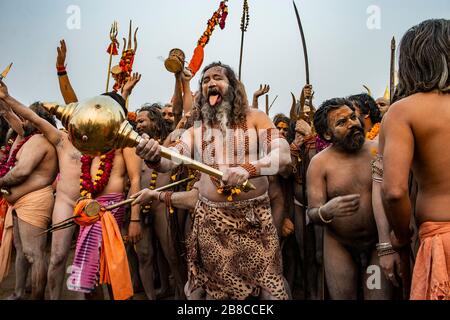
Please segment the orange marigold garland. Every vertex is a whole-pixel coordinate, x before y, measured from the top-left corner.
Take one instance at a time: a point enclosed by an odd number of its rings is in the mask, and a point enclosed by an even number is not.
[[[137,118],[136,112],[129,112],[128,111],[127,116],[128,121],[135,122],[136,122],[136,118]]]
[[[137,27],[134,33],[134,47],[133,49],[131,40],[132,34],[132,21],[130,21],[129,34],[128,43],[128,47],[124,37],[124,46],[119,64],[119,65],[114,66],[111,70],[115,83],[113,87],[114,91],[118,92],[129,79],[131,75],[134,62],[135,56],[137,49],[137,39],[136,37],[138,29]]]
[[[380,123],[376,123],[372,128],[366,135],[366,138],[370,140],[373,140],[378,136],[380,128]]]
[[[188,67],[194,76],[198,70],[199,70],[203,62],[204,56],[204,48],[209,41],[212,34],[214,30],[217,25],[222,29],[224,29],[226,20],[228,13],[228,7],[225,3],[229,0],[225,0],[220,2],[219,8],[208,21],[206,29],[200,38],[197,43],[197,47],[195,48],[193,56],[190,62]]]
[[[100,164],[93,182],[92,177],[90,172],[92,163],[94,157],[88,155],[84,155],[81,157],[82,167],[81,165],[80,188],[80,195],[83,197],[94,198],[102,192],[108,183],[112,168],[115,155],[115,150],[100,156]]]

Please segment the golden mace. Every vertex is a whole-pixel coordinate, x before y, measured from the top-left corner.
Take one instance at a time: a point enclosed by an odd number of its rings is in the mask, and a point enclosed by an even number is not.
[[[131,125],[126,119],[125,113],[122,107],[112,98],[105,96],[98,96],[81,102],[72,103],[66,106],[62,106],[54,103],[43,103],[44,108],[59,119],[68,131],[69,138],[73,145],[83,154],[87,154],[97,156],[104,154],[114,149],[120,149],[128,147],[135,147],[144,139],[134,131]],[[223,176],[223,172],[202,163],[180,154],[164,146],[160,146],[160,152],[161,156],[177,163],[186,165],[191,168],[214,177],[221,180]],[[247,181],[242,185],[244,193],[256,189],[254,185]]]

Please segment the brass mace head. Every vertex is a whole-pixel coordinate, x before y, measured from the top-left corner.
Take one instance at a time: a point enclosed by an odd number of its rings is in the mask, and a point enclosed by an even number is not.
[[[61,121],[63,125],[68,131],[69,138],[72,143],[81,153],[96,156],[106,153],[114,149],[119,149],[127,147],[134,147],[139,143],[140,139],[139,135],[134,131],[128,122],[124,111],[120,104],[113,99],[107,96],[99,96],[77,103],[72,103],[66,106],[62,106],[54,103],[44,103],[44,107]]]

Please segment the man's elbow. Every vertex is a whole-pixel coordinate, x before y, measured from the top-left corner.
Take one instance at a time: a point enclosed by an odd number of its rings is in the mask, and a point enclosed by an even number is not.
[[[385,202],[390,203],[397,202],[401,200],[408,195],[408,191],[407,187],[404,187],[396,185],[386,185],[384,182],[382,185],[382,196]]]

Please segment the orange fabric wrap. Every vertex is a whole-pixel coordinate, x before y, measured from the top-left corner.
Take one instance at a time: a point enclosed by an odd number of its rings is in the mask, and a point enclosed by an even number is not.
[[[450,275],[450,222],[423,222],[419,230],[420,246],[417,255],[414,268],[412,282],[411,293],[410,300],[450,300],[450,283],[449,279]]]
[[[98,215],[91,217],[87,215],[84,211],[84,209],[88,203],[93,201],[90,199],[82,199],[75,205],[74,212],[75,219],[74,220],[78,225],[83,226],[88,226],[97,222],[100,218],[100,216]]]
[[[102,228],[102,246],[100,262],[100,283],[104,283],[111,284],[114,298],[114,300],[124,300],[133,296],[133,290],[127,256],[121,234],[115,219],[110,211],[105,211],[101,218]]]
[[[0,247],[0,284],[9,273],[11,261],[11,255],[13,243],[13,228],[12,207],[9,207],[5,218],[4,227],[4,231],[2,235],[2,243]]]
[[[1,245],[1,240],[3,233],[5,223],[6,215],[8,209],[8,205],[7,201],[3,198],[1,198],[0,201],[0,247]]]
[[[193,76],[197,73],[201,66],[203,62],[204,56],[204,48],[201,46],[197,46],[194,51],[193,57],[192,58],[190,62],[188,67],[191,71]]]
[[[114,300],[126,300],[133,296],[133,291],[130,272],[125,248],[121,234],[115,218],[110,211],[104,211],[104,209],[97,215],[93,217],[89,217],[84,211],[87,204],[93,201],[92,199],[83,199],[78,202],[74,209],[75,221],[78,225],[87,226],[95,223],[100,219],[102,227],[102,244],[100,256],[100,284],[111,284],[114,298]]]

